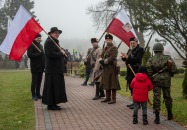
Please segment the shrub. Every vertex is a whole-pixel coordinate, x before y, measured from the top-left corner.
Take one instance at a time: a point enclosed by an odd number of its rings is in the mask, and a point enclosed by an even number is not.
[[[121,70],[120,72],[120,76],[126,76],[126,71],[125,70]]]
[[[182,74],[186,71],[182,68],[178,68],[177,71],[178,75],[180,72]]]
[[[79,76],[81,77],[85,77],[86,73],[86,69],[84,64],[81,64],[79,68]]]

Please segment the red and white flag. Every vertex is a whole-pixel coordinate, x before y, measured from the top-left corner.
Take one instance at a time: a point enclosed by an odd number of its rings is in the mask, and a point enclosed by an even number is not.
[[[130,38],[135,37],[136,37],[136,35],[131,23],[129,19],[125,10],[123,9],[121,9],[113,19],[109,26],[108,27],[106,31],[107,32],[111,33],[112,34],[113,34],[120,39],[126,44],[128,45],[126,46],[130,46],[130,41],[129,43]]]
[[[12,60],[20,61],[23,55],[31,44],[32,44],[32,42],[38,33],[40,33],[43,29],[37,22],[23,6],[20,6],[18,11],[15,16],[12,22],[10,28],[9,26],[8,32],[3,42],[0,47],[0,51],[4,52],[6,54],[10,56],[8,57]]]

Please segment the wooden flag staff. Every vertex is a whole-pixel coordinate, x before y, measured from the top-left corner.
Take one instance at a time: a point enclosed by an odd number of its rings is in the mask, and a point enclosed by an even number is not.
[[[61,49],[61,47],[57,45],[57,44],[51,37],[45,30],[43,30],[53,42],[59,49],[66,57],[68,57],[63,49]]]

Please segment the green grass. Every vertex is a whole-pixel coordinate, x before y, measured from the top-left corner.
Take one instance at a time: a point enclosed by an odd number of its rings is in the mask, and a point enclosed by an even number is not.
[[[185,99],[182,95],[182,83],[184,76],[184,74],[177,74],[172,78],[171,87],[171,94],[173,101],[173,108],[174,120],[183,126],[187,126],[187,99]],[[122,76],[123,77],[119,77],[122,90],[118,92],[122,95],[131,98],[130,93],[130,91],[126,92],[126,81],[124,77]],[[162,103],[161,106],[161,114],[166,116],[167,113],[166,108],[164,103]],[[152,91],[150,92],[149,93],[149,97],[151,102],[153,102],[153,95]],[[150,105],[149,107],[151,108]],[[163,99],[162,100],[163,102]]]
[[[34,130],[35,128],[35,121],[34,104],[32,100],[31,101],[30,82],[31,76],[29,71],[15,71],[2,71],[1,69],[0,74],[0,130]]]

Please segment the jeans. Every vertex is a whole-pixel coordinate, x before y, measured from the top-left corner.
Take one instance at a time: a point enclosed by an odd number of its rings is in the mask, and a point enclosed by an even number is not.
[[[141,105],[142,109],[142,113],[144,113],[141,115],[147,115],[147,102],[135,102],[134,100],[134,110],[133,115],[138,115],[138,111]]]

